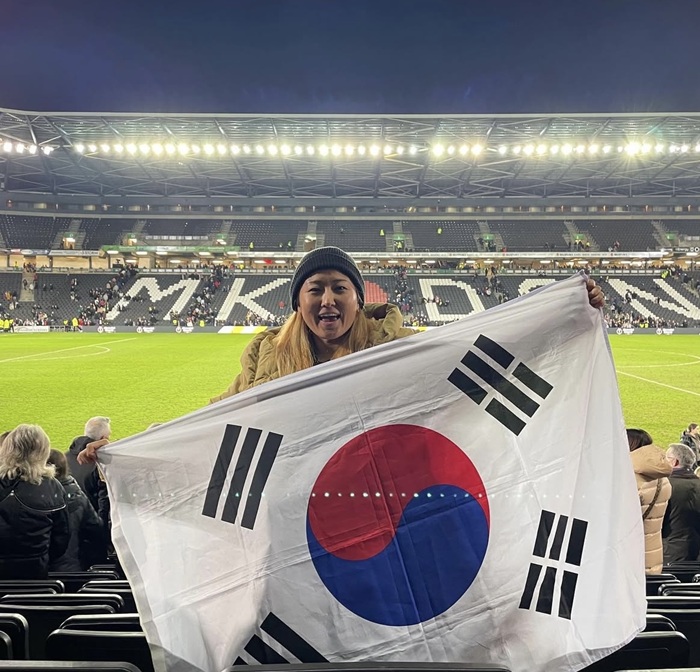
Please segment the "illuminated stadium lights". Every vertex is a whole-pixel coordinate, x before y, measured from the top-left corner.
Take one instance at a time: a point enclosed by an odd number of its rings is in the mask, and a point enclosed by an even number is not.
[[[217,153],[221,156],[225,156],[227,154],[227,150],[226,146],[220,143],[216,146]]]
[[[297,145],[294,147],[294,151],[295,155],[299,156],[303,154],[303,148],[301,145]]]
[[[74,146],[75,151],[82,154],[85,150],[85,146],[81,143],[79,143],[75,145]],[[10,151],[11,147],[11,144],[6,142],[5,144],[4,142],[4,147],[6,151]],[[10,145],[10,149],[7,149],[7,145]]]
[[[380,147],[376,145],[372,145],[370,148],[370,154],[375,157],[379,155],[380,151]]]
[[[644,154],[646,154],[650,152],[651,150],[651,145],[650,145],[647,143],[643,143],[641,146],[641,152]]]
[[[700,152],[700,144],[696,144],[695,147],[695,152]]]
[[[364,156],[366,153],[366,147],[363,145],[359,145],[357,149],[357,151],[360,156]]]
[[[680,149],[681,153],[687,153],[689,150],[689,146],[685,144],[683,144]]]
[[[163,146],[159,143],[154,143],[151,148],[153,153],[158,156],[162,154],[164,150],[163,151]]]
[[[231,145],[230,150],[232,155],[237,155],[240,153],[241,149],[239,146],[234,144],[235,145]]]
[[[463,156],[467,154],[469,150],[469,147],[466,145],[461,145],[459,149],[459,153]]]
[[[28,149],[29,153],[33,155],[36,154],[37,150],[37,146],[32,144],[33,145],[29,145]]]
[[[383,151],[385,155],[389,155],[393,153],[393,149],[391,145],[385,145],[383,149]]]
[[[145,155],[149,154],[151,149],[149,144],[145,143],[143,143],[139,145],[139,151],[140,153]]]
[[[438,144],[433,146],[433,153],[434,155],[439,157],[440,155],[441,157],[444,152],[444,146],[440,144]]]
[[[185,143],[179,143],[177,147],[178,153],[183,156],[188,154],[189,152],[189,146]]]
[[[251,147],[248,145],[243,145],[243,152],[246,154],[250,154],[251,152]]]
[[[349,144],[347,145],[346,145],[344,150],[346,155],[351,157],[354,153],[354,149],[353,145]]]
[[[572,145],[568,143],[567,143],[562,146],[561,150],[562,154],[566,155],[570,155],[572,153],[573,149]]]
[[[176,146],[172,143],[166,143],[164,147],[166,153],[170,156],[174,155],[176,152]]]
[[[640,148],[641,150],[640,144],[636,142],[633,142],[628,144],[625,148],[625,152],[629,155],[633,156],[640,152]]]
[[[603,150],[602,150],[604,154],[608,154],[611,152],[612,148],[610,145],[605,145],[604,147],[603,145]]]
[[[396,147],[396,153],[399,155],[403,155],[404,151],[404,147],[400,145]]]
[[[97,145],[95,144],[90,144],[88,145],[88,149],[91,153],[95,153],[97,150]]]
[[[409,154],[413,156],[414,155],[416,155],[417,151],[418,151],[416,146],[415,145],[411,145],[409,149]]]
[[[201,150],[201,147],[197,144],[192,144],[190,150],[191,148],[191,152],[196,155],[200,154]]]
[[[268,153],[272,156],[276,156],[278,152],[278,149],[276,145],[270,144],[267,149]]]
[[[472,147],[472,151],[471,149],[473,155],[477,156],[481,153],[483,149],[481,145],[477,144]]]
[[[658,153],[663,153],[665,148],[663,144],[656,144],[655,147],[655,151]]]
[[[329,149],[327,145],[324,144],[319,147],[319,153],[323,156],[328,156],[329,152]]]
[[[256,145],[255,150],[258,155],[263,155],[265,150],[264,151],[264,147],[261,145]]]
[[[127,143],[126,148],[128,153],[134,155],[137,151],[137,146],[133,143]]]
[[[203,150],[205,154],[209,156],[213,155],[214,151],[214,149],[213,145],[207,143],[203,145]]]
[[[448,145],[447,151],[448,155],[453,155],[455,152],[455,147],[451,145],[449,147]]]
[[[338,144],[334,144],[331,148],[331,152],[333,156],[340,156],[342,152],[342,148]]]
[[[582,144],[578,144],[575,149],[575,152],[578,154],[583,154],[585,151],[585,146]]]
[[[669,152],[672,153],[677,153],[679,148],[678,147],[677,145],[673,144],[669,146]]]
[[[591,144],[588,148],[589,153],[592,154],[597,154],[599,150],[599,146],[596,144]]]
[[[542,156],[546,154],[547,150],[547,149],[546,145],[542,144],[541,144],[537,146],[536,151],[536,152],[538,156]]]
[[[505,145],[501,145],[498,149],[498,153],[502,156],[506,154],[508,150],[508,149]]]
[[[525,146],[523,151],[527,156],[531,156],[534,152],[535,151],[535,147],[530,144]]]
[[[280,147],[280,151],[283,156],[287,156],[291,154],[291,149],[289,145],[285,144],[284,144]]]
[[[53,147],[46,145],[47,146],[42,146],[41,151],[47,156],[51,154],[54,150],[54,147]]]
[[[306,149],[307,153],[309,156],[313,156],[315,153],[315,148],[312,146],[314,145],[307,145]]]
[[[519,145],[517,145],[512,148],[513,154],[518,155],[521,153],[522,149],[523,148]]]
[[[124,149],[124,146],[121,144],[115,144],[114,147],[114,151],[119,154],[123,153]]]
[[[550,152],[552,155],[556,155],[559,153],[560,149],[559,145],[555,144],[550,147]]]
[[[15,145],[15,149],[16,153],[20,154],[24,153],[25,148],[24,144],[20,143],[18,143]]]

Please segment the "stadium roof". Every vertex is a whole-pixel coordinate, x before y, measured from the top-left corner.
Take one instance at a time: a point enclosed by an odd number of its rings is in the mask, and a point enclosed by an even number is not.
[[[46,113],[0,109],[0,187],[9,196],[28,193],[96,198],[207,198],[225,203],[261,199],[377,199],[387,202],[410,199],[435,199],[458,203],[497,198],[569,198],[700,197],[700,113],[541,115],[242,115],[95,113]]]

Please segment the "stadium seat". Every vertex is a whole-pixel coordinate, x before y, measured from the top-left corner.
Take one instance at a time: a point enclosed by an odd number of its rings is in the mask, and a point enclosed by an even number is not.
[[[20,614],[28,621],[28,639],[27,658],[35,660],[45,659],[45,645],[46,639],[51,632],[58,628],[63,621],[72,614],[97,614],[114,613],[114,608],[107,605],[52,605],[0,604],[0,624],[5,616]]]
[[[646,626],[643,632],[673,631],[677,630],[674,624],[668,617],[659,614],[647,614],[646,619]]]
[[[5,603],[35,605],[44,605],[48,606],[57,605],[72,605],[76,606],[85,605],[107,605],[112,607],[116,611],[122,610],[124,606],[124,599],[119,595],[111,593],[63,593],[61,594],[14,594],[0,597],[0,605]]]
[[[117,580],[120,578],[116,572],[112,571],[87,571],[83,572],[49,572],[49,578],[61,581],[65,587],[65,592],[70,593],[75,593],[85,584],[90,581],[102,579],[111,580]]]
[[[681,583],[674,575],[668,574],[659,574],[657,575],[647,575],[646,580],[646,592],[647,596],[659,595],[659,587],[665,584],[667,585],[676,582]]]
[[[108,563],[104,564],[97,564],[90,566],[88,572],[111,572],[115,573],[119,575],[119,580],[123,580],[125,578],[121,569],[117,563]]]
[[[30,661],[15,660],[11,661],[0,661],[0,672],[65,672],[76,670],[83,672],[141,672],[135,665],[125,662],[105,662],[65,661]]]
[[[667,606],[662,603],[649,604],[647,608],[648,614],[659,614],[665,616],[673,622],[677,630],[686,636],[690,644],[690,650],[689,665],[696,667],[700,667],[700,608],[685,607],[679,606]],[[647,598],[650,600],[672,600],[677,598],[667,597],[660,597],[656,598]],[[694,598],[684,598],[687,599],[696,599]]]
[[[585,668],[585,672],[615,672],[619,670],[632,670],[687,667],[689,663],[689,642],[685,635],[680,632],[643,632],[626,645],[609,656]]]
[[[13,657],[16,659],[24,659],[28,658],[29,646],[28,632],[29,628],[28,623],[26,618],[20,614],[6,613],[0,613],[0,631],[8,635],[12,642]]]
[[[0,660],[9,660],[13,659],[13,647],[11,638],[8,634],[0,630]]]
[[[683,583],[692,582],[695,575],[700,573],[700,563],[696,562],[689,562],[685,563],[674,563],[673,565],[665,566],[664,565],[663,572],[672,574]]]
[[[87,593],[91,594],[98,593],[107,593],[120,595],[124,602],[124,610],[132,612],[136,612],[136,606],[132,591],[127,581],[90,581],[80,588],[79,593]]]
[[[46,654],[48,658],[55,660],[74,660],[77,651],[82,660],[94,660],[109,661],[117,658],[128,661],[135,665],[143,672],[153,672],[153,666],[150,651],[144,634],[140,632],[120,632],[90,631],[59,629],[50,634],[46,642]]]
[[[248,665],[245,672],[509,672],[508,668],[496,665],[463,663],[397,663],[393,662],[379,663],[348,663],[341,662],[337,663],[321,663],[301,664],[297,663],[276,665],[272,664],[258,665]],[[240,672],[240,666],[233,666],[226,669],[226,672]]]
[[[658,591],[658,595],[663,596],[675,596],[700,597],[700,583],[664,583],[659,586]]]
[[[56,594],[65,592],[64,586],[60,581],[54,580],[2,580],[0,583],[0,596],[21,593],[52,593]]]
[[[142,631],[140,623],[139,615],[135,613],[120,613],[118,614],[86,614],[71,616],[62,623],[60,627],[65,630],[107,631],[116,632],[138,632]]]

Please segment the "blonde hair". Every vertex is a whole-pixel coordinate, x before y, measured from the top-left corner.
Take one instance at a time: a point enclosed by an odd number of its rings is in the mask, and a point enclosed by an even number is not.
[[[294,312],[287,320],[283,326],[276,340],[276,345],[278,374],[280,377],[312,367],[314,363],[314,358],[311,334],[299,312]],[[369,319],[361,309],[346,335],[345,343],[334,353],[332,360],[371,347]]]
[[[50,454],[50,439],[39,425],[21,424],[9,433],[0,446],[0,478],[19,479],[36,485],[40,484],[43,478],[52,478],[55,474],[55,467],[46,463]]]

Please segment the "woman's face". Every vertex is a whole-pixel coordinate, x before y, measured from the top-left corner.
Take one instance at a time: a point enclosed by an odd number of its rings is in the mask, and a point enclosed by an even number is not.
[[[344,273],[330,269],[321,271],[308,277],[301,286],[298,302],[298,310],[303,320],[314,336],[323,342],[331,344],[340,340],[351,328],[360,310],[360,305],[356,289],[351,280]]]

